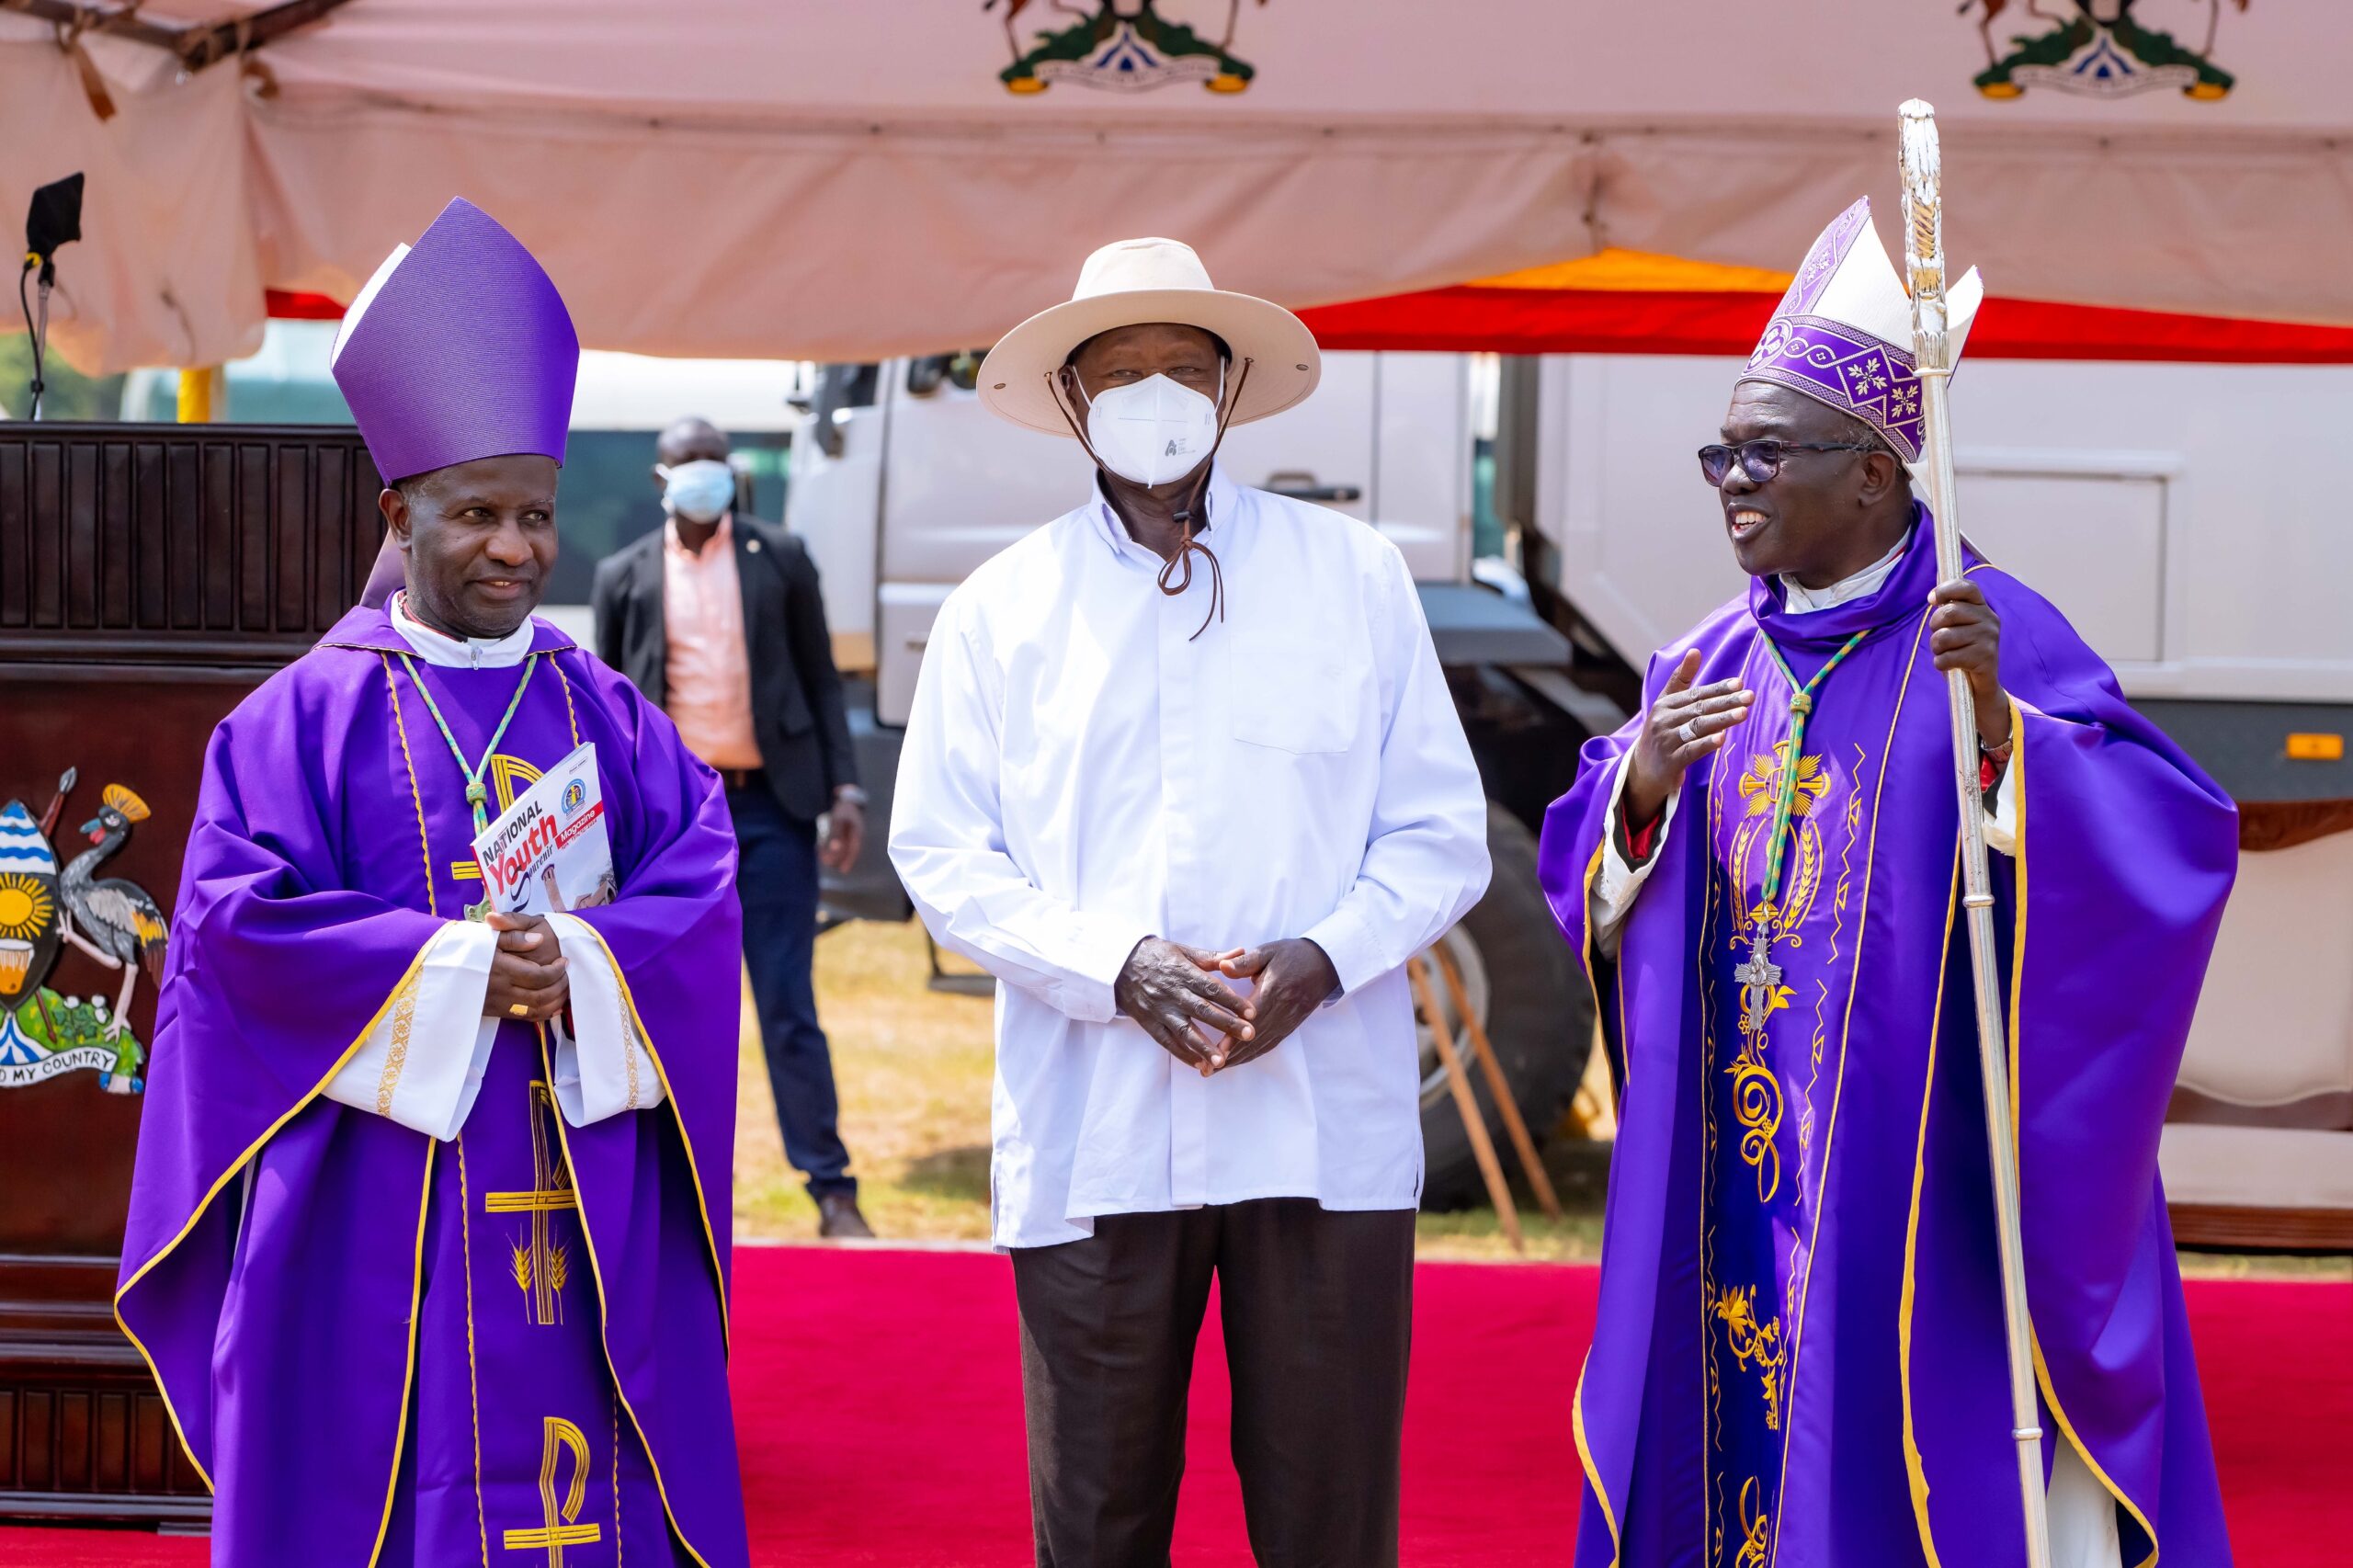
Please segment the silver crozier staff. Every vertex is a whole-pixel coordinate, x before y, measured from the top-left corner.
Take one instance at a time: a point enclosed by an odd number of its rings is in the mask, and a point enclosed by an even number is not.
[[[2009,1063],[1995,960],[1993,905],[1981,793],[1977,722],[1968,675],[1957,666],[1947,674],[1962,839],[1962,865],[1985,1115],[1997,1218],[2011,1404],[2029,1568],[2051,1568],[2037,1392],[2031,1361],[2031,1332],[2024,1269],[2019,1193],[2008,1082]],[[1953,360],[1947,327],[1945,264],[1941,235],[1940,157],[1933,108],[1915,98],[1900,108],[1900,163],[1905,199],[1905,253],[1925,423],[1923,438],[1939,582],[1961,578],[1964,569],[1954,501],[1955,484],[1948,395]]]

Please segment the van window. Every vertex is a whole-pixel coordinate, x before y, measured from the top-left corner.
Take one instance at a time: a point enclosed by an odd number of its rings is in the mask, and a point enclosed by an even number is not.
[[[873,407],[877,399],[880,366],[873,363],[826,363],[819,369],[814,403],[822,415],[829,415],[835,410]]]
[[[910,395],[923,397],[932,395],[945,383],[963,392],[974,391],[981,364],[987,351],[983,348],[961,350],[955,353],[919,357],[909,361],[906,375],[906,389]]]

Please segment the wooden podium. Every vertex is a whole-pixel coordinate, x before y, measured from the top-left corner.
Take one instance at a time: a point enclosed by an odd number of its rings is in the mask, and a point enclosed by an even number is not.
[[[356,601],[379,548],[378,476],[355,430],[340,427],[22,424],[0,422],[0,1517],[203,1521],[211,1506],[139,1355],[116,1326],[111,1308],[154,1015],[156,935],[124,886],[148,894],[169,925],[205,747],[213,725],[266,676],[303,652]],[[112,944],[134,958],[101,962]]]

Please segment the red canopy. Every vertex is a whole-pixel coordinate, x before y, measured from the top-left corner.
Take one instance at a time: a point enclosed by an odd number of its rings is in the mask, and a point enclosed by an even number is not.
[[[1585,352],[1745,356],[1756,343],[1789,276],[1623,252],[1606,252],[1588,259],[1477,282],[1309,309],[1301,313],[1325,349],[1485,351],[1512,354]],[[1972,358],[2276,363],[2353,363],[2353,328],[2055,303],[1995,297],[1984,303],[1966,344]]]
[[[1482,282],[1303,310],[1301,314],[1326,350],[1377,349],[1522,354],[1599,352],[1744,357],[1754,347],[1779,296],[1778,290],[1523,287]],[[2353,363],[2353,329],[1994,298],[1983,306],[1966,346],[1973,358],[2319,364]],[[268,312],[278,319],[335,320],[344,307],[326,296],[269,291]]]

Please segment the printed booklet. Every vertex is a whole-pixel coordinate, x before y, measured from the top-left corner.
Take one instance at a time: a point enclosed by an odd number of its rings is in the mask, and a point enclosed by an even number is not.
[[[482,913],[538,914],[575,910],[611,903],[616,890],[608,830],[593,741],[580,745],[535,782],[474,840],[474,851],[483,873],[486,897]]]

